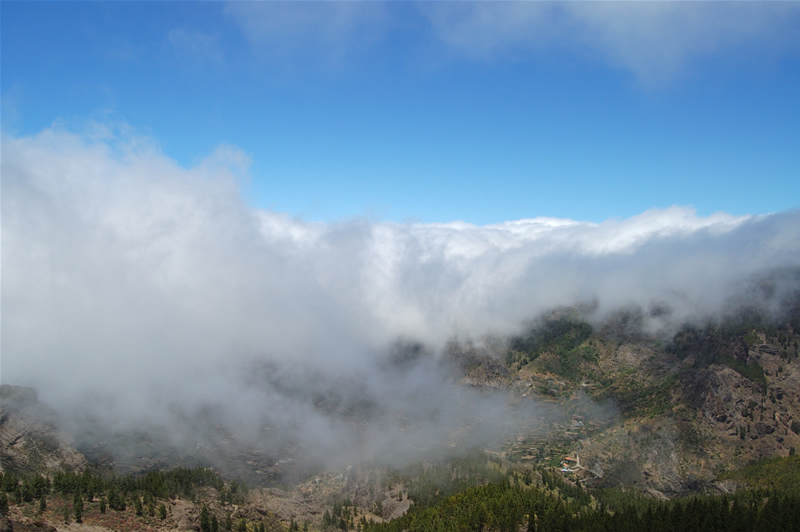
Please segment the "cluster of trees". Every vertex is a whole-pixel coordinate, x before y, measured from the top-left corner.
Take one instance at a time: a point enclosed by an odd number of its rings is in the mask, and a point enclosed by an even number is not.
[[[206,504],[203,504],[199,515],[199,526],[201,532],[227,532],[231,531],[240,532],[270,532],[275,530],[278,525],[272,524],[268,527],[263,521],[255,522],[248,522],[246,518],[241,518],[235,521],[230,512],[226,514],[224,518],[220,519],[216,514],[210,510]],[[292,520],[289,527],[289,532],[299,531],[297,524]],[[282,526],[276,530],[284,530]],[[308,531],[307,524],[304,530]]]
[[[481,486],[475,486],[430,505],[416,505],[404,516],[387,523],[368,523],[364,530],[370,532],[434,531],[439,532],[459,531],[517,532],[522,528],[530,532],[571,531],[612,531],[733,530],[800,530],[800,496],[796,493],[768,490],[749,490],[730,496],[701,496],[662,502],[619,491],[593,497],[583,489],[550,479],[540,486],[528,486],[512,479]]]
[[[48,478],[40,475],[28,475],[18,476],[12,472],[4,473],[0,472],[0,491],[10,494],[17,504],[21,504],[24,502],[30,502],[35,499],[39,499],[45,494],[49,493],[51,489],[51,484]]]
[[[97,493],[117,492],[121,497],[125,498],[132,494],[137,493],[163,499],[179,497],[192,498],[197,487],[210,486],[222,492],[225,487],[225,483],[220,476],[210,469],[204,468],[178,468],[167,471],[152,471],[142,475],[101,475],[88,470],[81,473],[66,471],[57,472],[53,477],[52,486],[55,493],[70,494],[77,492],[87,495],[90,502]],[[229,489],[240,495],[246,490],[243,484],[233,483]]]
[[[503,462],[498,458],[490,456],[478,449],[463,452],[458,457],[450,457],[446,460],[422,463],[418,462],[399,469],[388,469],[378,476],[355,504],[351,498],[338,499],[323,515],[323,530],[353,530],[360,531],[368,529],[371,519],[369,513],[379,517],[384,517],[384,502],[388,492],[396,501],[402,501],[406,498],[413,500],[416,505],[429,505],[474,486],[501,481],[514,472],[503,469]],[[360,508],[366,508],[370,512],[362,512]]]
[[[157,516],[162,520],[167,518],[166,504],[157,501],[178,497],[193,498],[198,487],[209,486],[219,490],[221,503],[243,503],[248,489],[243,483],[235,482],[226,485],[219,475],[207,468],[178,468],[167,471],[155,471],[140,475],[104,475],[88,470],[82,472],[60,471],[54,474],[52,480],[39,474],[19,475],[12,472],[0,473],[0,514],[7,514],[11,503],[19,504],[28,503],[38,499],[40,514],[47,509],[47,496],[52,494],[66,500],[72,499],[72,507],[64,506],[64,519],[66,523],[73,516],[76,522],[83,522],[84,500],[91,502],[98,501],[98,510],[102,515],[109,509],[116,511],[125,511],[129,504],[133,505],[136,516]],[[210,522],[206,532],[212,530]],[[230,526],[222,530],[233,530]]]
[[[351,500],[348,498],[341,502],[334,502],[331,511],[326,510],[323,515],[323,529],[330,529],[351,530],[355,528],[361,529],[366,520],[363,514],[360,520],[357,520],[358,508],[354,506]]]
[[[684,500],[675,500],[664,502],[655,502],[649,501],[645,504],[629,505],[614,513],[604,511],[603,507],[586,516],[576,530],[649,530],[654,532],[680,530],[711,531],[715,530],[738,531],[771,531],[800,530],[800,497],[776,491],[746,491],[732,496],[699,496]]]
[[[408,498],[413,500],[417,504],[430,504],[445,497],[458,493],[472,486],[500,481],[506,477],[499,460],[493,460],[480,450],[473,450],[459,457],[442,463],[419,464],[409,468],[403,472],[402,481],[407,490]]]
[[[787,457],[775,457],[761,459],[739,470],[729,472],[721,476],[724,479],[731,479],[753,488],[791,493],[800,497],[800,456],[794,455]]]
[[[400,532],[406,530],[413,530],[422,532],[433,531],[452,532],[470,530],[481,531],[498,530],[502,532],[516,532],[527,520],[527,515],[534,513],[537,503],[562,503],[559,499],[545,496],[545,490],[525,488],[519,484],[503,481],[480,486],[474,486],[431,505],[416,505],[405,515],[388,523],[376,524],[369,524],[365,530],[379,532]]]
[[[592,335],[592,328],[588,323],[571,316],[561,316],[544,321],[533,327],[525,334],[512,338],[505,360],[508,366],[516,363],[522,366],[537,360],[542,354],[549,353],[555,356],[548,359],[542,369],[561,375],[572,380],[576,379],[579,375],[579,367],[584,360],[596,361],[596,353],[591,347],[581,345]]]
[[[28,503],[39,500],[39,514],[47,510],[47,496],[60,500],[63,510],[63,517],[65,524],[72,519],[79,523],[83,521],[87,503],[94,503],[91,508],[104,514],[109,510],[120,512],[132,509],[137,518],[147,516],[164,520],[168,515],[167,507],[163,501],[180,497],[194,500],[198,489],[202,487],[214,487],[219,493],[219,501],[222,506],[230,504],[244,504],[248,489],[244,483],[236,481],[225,483],[222,478],[210,469],[202,468],[178,468],[168,471],[154,471],[141,475],[102,475],[90,470],[82,472],[60,471],[54,474],[51,479],[42,475],[20,475],[13,473],[0,473],[0,514],[7,515],[10,505]],[[201,509],[199,522],[202,532],[234,531],[239,532],[265,532],[269,530],[284,530],[285,528],[273,522],[269,528],[264,522],[250,522],[245,519],[234,520],[230,512],[220,518],[204,504]],[[299,532],[300,526],[292,521],[289,528]],[[303,530],[308,532],[308,523],[304,523]]]
[[[235,523],[230,513],[226,514],[225,518],[221,520],[217,518],[216,514],[210,511],[206,505],[202,505],[199,520],[200,532],[207,532],[231,531],[240,532],[272,532],[278,530],[284,532],[283,526],[273,523],[269,527],[263,521],[257,522],[249,522],[244,518],[238,519]],[[293,519],[289,526],[289,532],[299,532],[300,528]],[[308,524],[306,523],[303,530],[308,532]]]
[[[484,532],[553,531],[569,530],[601,531],[742,530],[800,530],[800,457],[764,459],[728,476],[749,487],[728,495],[701,495],[664,501],[656,501],[633,489],[608,488],[590,491],[566,480],[554,470],[544,468],[517,470],[484,459],[485,468],[502,474],[502,479],[482,483],[480,475],[473,475],[473,485],[462,489],[463,484],[452,482],[459,475],[466,479],[468,470],[482,471],[477,455],[457,466],[453,463],[417,469],[416,479],[402,479],[410,486],[426,486],[425,477],[448,471],[451,483],[441,482],[444,493],[433,495],[424,490],[417,497],[411,488],[408,495],[416,502],[405,515],[389,522],[357,521],[354,530],[368,532],[435,531],[439,532],[475,530]],[[346,523],[341,530],[353,530],[352,523]]]
[[[199,518],[201,532],[218,532],[219,528],[219,523],[218,519],[214,513],[209,512],[208,507],[203,503],[201,510]],[[230,530],[232,523],[226,528]]]

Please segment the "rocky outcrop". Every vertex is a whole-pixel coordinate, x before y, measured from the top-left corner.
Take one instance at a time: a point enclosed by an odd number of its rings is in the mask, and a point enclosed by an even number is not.
[[[65,468],[72,469],[83,469],[87,464],[86,458],[73,447],[71,437],[59,427],[57,414],[53,409],[38,401],[38,395],[36,389],[20,386],[0,385],[0,471],[31,472],[40,472]]]

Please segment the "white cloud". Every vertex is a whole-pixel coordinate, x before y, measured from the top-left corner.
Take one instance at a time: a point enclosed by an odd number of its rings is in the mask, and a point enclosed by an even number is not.
[[[293,66],[307,59],[312,64],[341,65],[386,39],[406,31],[414,32],[414,49],[398,40],[410,62],[438,60],[443,56],[465,57],[485,61],[510,58],[524,60],[556,52],[596,60],[630,73],[641,83],[651,85],[669,83],[699,59],[748,57],[757,60],[800,52],[800,5],[795,2],[677,2],[662,1],[616,2],[597,1],[567,2],[486,0],[467,2],[415,2],[408,5],[388,2],[234,2],[226,4],[225,11],[259,57]],[[424,51],[426,57],[412,57]]]
[[[226,4],[225,11],[240,29],[257,55],[265,60],[292,63],[302,57],[315,63],[339,65],[350,56],[368,47],[386,33],[386,6],[381,2],[327,2],[232,2]]]
[[[405,410],[421,382],[435,389],[435,371],[419,382],[419,375],[390,376],[374,369],[396,338],[419,339],[438,349],[454,335],[479,339],[482,334],[514,332],[521,323],[554,306],[597,302],[599,314],[632,305],[668,304],[673,310],[668,319],[677,320],[718,314],[751,277],[800,264],[800,212],[757,217],[718,214],[702,218],[685,206],[647,211],[633,218],[595,223],[542,218],[484,226],[465,224],[404,224],[373,222],[309,223],[279,213],[249,210],[240,197],[238,186],[250,160],[235,147],[222,147],[194,168],[184,169],[158,151],[154,142],[131,135],[88,137],[53,128],[31,137],[5,136],[2,140],[2,380],[39,385],[44,395],[67,405],[90,393],[113,397],[121,410],[151,417],[159,404],[195,405],[210,401],[237,411],[242,418],[291,412],[309,421],[297,430],[321,431],[328,421],[305,396],[287,398],[282,392],[250,389],[241,384],[242,367],[259,360],[289,380],[320,373],[313,385],[346,393],[330,382],[356,377],[395,390],[381,408]],[[447,401],[451,390],[433,398],[430,404]],[[461,415],[442,406],[441,415]]]
[[[785,3],[726,2],[571,2],[563,5],[577,28],[577,41],[587,49],[595,49],[609,62],[631,71],[644,83],[656,83],[670,80],[689,63],[698,58],[712,56],[720,51],[744,56],[754,50],[774,52],[786,47],[796,54],[799,50],[796,25],[800,6]]]
[[[800,32],[797,28],[800,7],[797,3],[719,2],[537,2],[480,1],[476,2],[442,2],[416,4],[431,25],[433,34],[449,49],[473,58],[488,60],[510,56],[515,58],[561,51],[593,58],[630,72],[643,84],[659,84],[671,81],[697,59],[722,54],[729,56],[793,53],[800,53]]]

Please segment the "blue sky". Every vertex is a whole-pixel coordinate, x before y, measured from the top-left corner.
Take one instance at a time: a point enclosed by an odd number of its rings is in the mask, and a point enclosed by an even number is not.
[[[798,3],[428,3],[330,2],[326,3],[90,2],[48,3],[3,1],[2,6],[2,127],[6,136],[31,136],[55,124],[80,134],[96,123],[136,132],[156,143],[164,154],[186,168],[194,166],[223,144],[239,148],[251,161],[241,191],[250,205],[310,220],[330,221],[365,216],[376,220],[439,222],[462,220],[479,225],[542,216],[594,221],[634,216],[651,208],[690,204],[701,216],[721,211],[736,215],[796,210],[800,203],[800,8]]]

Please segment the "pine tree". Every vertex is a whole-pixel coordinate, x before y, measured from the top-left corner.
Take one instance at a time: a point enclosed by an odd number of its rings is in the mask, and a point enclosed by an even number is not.
[[[41,476],[36,475],[32,481],[33,493],[34,498],[39,499],[46,493],[47,489],[47,482],[45,478]]]
[[[101,514],[105,514],[106,513],[107,505],[106,499],[107,498],[103,497],[100,499],[99,510]]]
[[[160,503],[158,510],[159,518],[162,520],[166,519],[167,515],[167,509],[164,503]]]
[[[32,502],[34,498],[34,491],[32,485],[28,481],[24,481],[22,485],[22,497],[24,502]]]
[[[134,502],[135,512],[136,516],[143,516],[143,507],[142,502],[139,496],[135,494],[134,498]]]
[[[211,532],[211,525],[209,512],[207,506],[204,504],[201,509],[200,516],[200,527],[202,532]]]
[[[7,496],[4,490],[0,492],[0,515],[7,515],[9,512],[9,504]]]
[[[126,505],[124,497],[123,498],[113,486],[109,492],[108,499],[108,504],[110,508],[116,511],[123,511],[126,509]]]
[[[46,510],[47,506],[46,497],[43,495],[41,495],[39,501],[39,513],[42,514]]]
[[[75,519],[76,523],[82,523],[83,502],[81,497],[80,492],[76,492],[73,498],[73,507]]]

